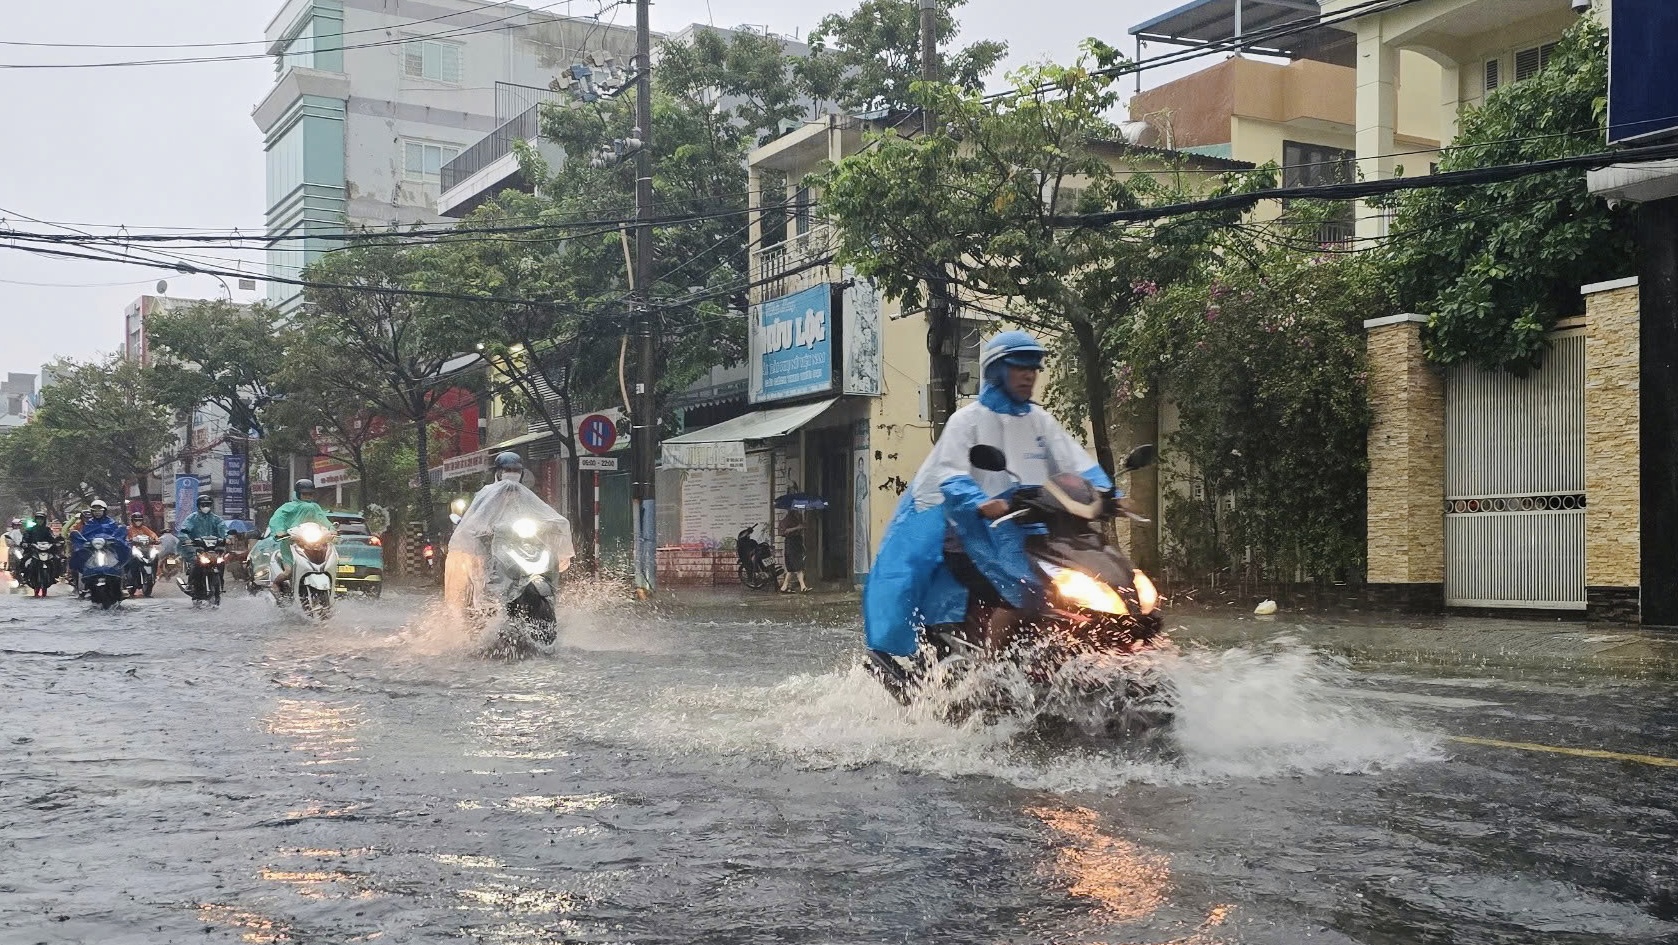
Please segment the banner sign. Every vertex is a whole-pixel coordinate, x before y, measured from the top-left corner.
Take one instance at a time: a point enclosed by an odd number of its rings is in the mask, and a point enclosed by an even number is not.
[[[871,281],[853,277],[842,293],[843,343],[844,360],[842,393],[852,395],[881,396],[883,384],[883,319],[880,293]]]
[[[230,455],[223,458],[224,479],[222,509],[222,515],[229,518],[243,519],[249,517],[249,495],[246,470],[246,458],[241,455]]]
[[[195,510],[196,502],[200,489],[200,481],[197,476],[183,475],[177,475],[175,479],[175,507],[176,521],[181,522]]]
[[[489,467],[489,455],[487,451],[477,451],[477,452],[459,455],[445,460],[442,465],[442,476],[445,480],[475,473],[485,472]]]
[[[830,392],[834,386],[834,338],[832,285],[824,283],[798,293],[763,303],[757,307],[749,321],[749,401],[756,403]]]

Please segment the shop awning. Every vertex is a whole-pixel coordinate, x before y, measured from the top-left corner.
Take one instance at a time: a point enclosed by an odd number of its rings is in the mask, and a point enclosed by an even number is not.
[[[745,466],[745,442],[749,440],[764,440],[786,435],[813,421],[838,400],[834,398],[824,401],[755,411],[727,421],[664,440],[661,451],[661,465],[665,468],[715,469],[743,470]]]
[[[1253,53],[1299,59],[1311,59],[1349,67],[1355,65],[1356,31],[1331,25],[1312,27],[1306,25],[1322,16],[1317,0],[1192,0],[1128,29],[1139,40],[1187,46],[1202,46],[1233,42],[1257,35],[1259,40],[1246,48]],[[1299,30],[1265,40],[1265,31]]]

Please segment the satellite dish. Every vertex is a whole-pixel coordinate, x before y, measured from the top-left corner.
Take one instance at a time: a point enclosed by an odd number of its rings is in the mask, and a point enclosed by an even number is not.
[[[168,284],[166,280],[159,280],[156,285],[156,290],[159,295],[166,295],[168,287]]]

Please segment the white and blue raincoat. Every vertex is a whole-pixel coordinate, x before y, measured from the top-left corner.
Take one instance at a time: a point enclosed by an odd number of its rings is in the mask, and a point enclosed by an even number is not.
[[[943,550],[947,525],[954,528],[974,563],[1009,604],[1017,608],[1031,606],[1042,592],[1031,573],[1024,546],[1027,530],[1011,521],[993,529],[977,510],[988,499],[1009,494],[1018,485],[1041,485],[1060,473],[1075,472],[1103,491],[1112,488],[1112,480],[1079,442],[1039,405],[1014,401],[998,384],[988,382],[977,401],[954,412],[929,456],[906,491],[887,530],[864,590],[863,607],[867,645],[872,649],[899,656],[911,656],[917,647],[917,627],[961,621],[965,618],[968,592],[944,565]],[[979,443],[999,447],[1017,481],[1006,473],[974,469],[969,462],[969,450]]]

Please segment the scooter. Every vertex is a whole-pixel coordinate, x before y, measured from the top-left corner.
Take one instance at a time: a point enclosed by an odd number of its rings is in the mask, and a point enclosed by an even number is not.
[[[188,556],[188,563],[182,575],[177,579],[181,588],[193,602],[194,608],[206,603],[213,607],[220,606],[228,554],[224,543],[216,536],[203,536],[194,540]]]
[[[736,536],[737,570],[740,581],[744,586],[756,590],[778,581],[784,572],[773,560],[773,549],[770,543],[758,541],[754,536],[756,526],[752,525],[741,530]]]
[[[1040,486],[1020,486],[1007,495],[1010,512],[989,524],[989,531],[1034,526],[1023,535],[1024,552],[1042,597],[1038,610],[1018,626],[1003,646],[987,639],[991,608],[973,601],[962,623],[927,626],[921,633],[926,647],[919,658],[907,661],[870,649],[866,666],[900,702],[908,706],[937,686],[951,693],[957,680],[985,664],[1010,663],[1022,673],[1030,686],[1029,702],[1041,713],[1077,722],[1089,734],[1134,734],[1164,726],[1175,714],[1175,690],[1145,654],[1168,648],[1156,586],[1103,531],[1100,523],[1120,513],[1086,479],[1067,473]],[[953,705],[949,714],[957,720],[979,712],[1004,712],[1017,708],[1003,693],[984,693],[974,701]],[[1007,473],[1002,452],[981,444],[968,457],[974,468]],[[1152,464],[1154,447],[1143,445],[1124,458],[1125,472]],[[1079,662],[1104,664],[1101,673],[1082,673]]]
[[[96,537],[89,540],[89,553],[80,573],[81,589],[91,602],[103,609],[109,609],[124,598],[125,568],[123,553],[127,550],[121,541],[103,537]]]
[[[49,589],[57,580],[62,568],[62,561],[58,552],[58,545],[54,542],[33,542],[28,549],[26,557],[22,560],[20,575],[27,586],[31,588],[35,597],[46,597]]]
[[[528,518],[521,518],[496,526],[491,542],[488,584],[499,593],[501,607],[511,625],[518,625],[528,633],[530,640],[544,645],[553,643],[557,636],[555,599],[561,567],[556,561],[542,530],[553,525]]]
[[[334,588],[338,562],[335,533],[315,522],[304,522],[290,529],[279,541],[290,541],[293,545],[292,564],[287,570],[278,546],[270,562],[271,588],[276,605],[288,607],[294,588],[304,615],[323,621],[330,617],[334,601]]]
[[[160,558],[160,550],[150,537],[143,535],[137,535],[132,539],[131,561],[126,582],[127,590],[130,596],[140,594],[148,598],[153,596]]]

